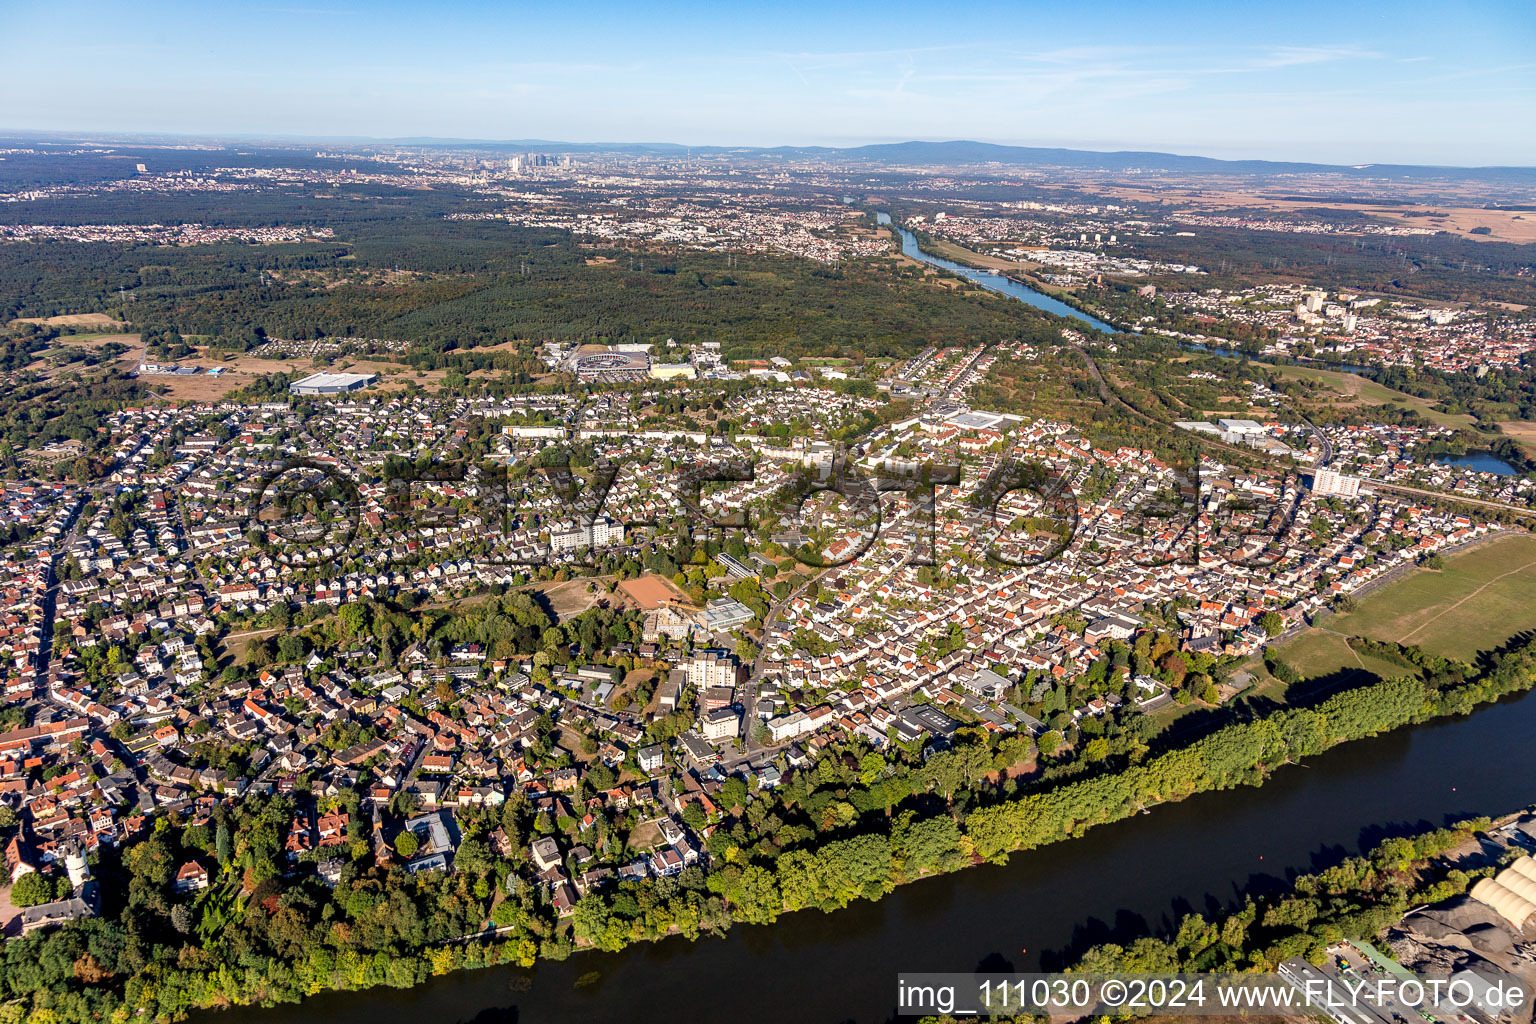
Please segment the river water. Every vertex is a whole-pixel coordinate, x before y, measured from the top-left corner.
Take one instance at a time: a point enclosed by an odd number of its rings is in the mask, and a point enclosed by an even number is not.
[[[881,212],[876,215],[879,224],[895,226],[900,235],[903,254],[920,261],[958,274],[984,288],[1010,297],[1055,315],[1077,319],[1090,327],[1108,334],[1118,333],[1116,328],[1052,297],[1008,277],[977,269],[933,255],[921,249],[914,234],[905,228],[893,225],[888,213]]]
[[[613,954],[584,953],[528,971],[507,968],[455,973],[407,991],[383,989],[319,995],[297,1006],[201,1014],[198,1024],[402,1024],[608,1022],[673,1024],[680,1019],[755,1024],[878,1024],[892,1019],[897,972],[1052,969],[1088,945],[1144,928],[1171,929],[1186,911],[1212,913],[1240,903],[1240,892],[1278,886],[1289,874],[1328,866],[1393,834],[1443,824],[1450,818],[1505,812],[1535,803],[1536,693],[1514,697],[1475,713],[1341,746],[1300,766],[1282,767],[1265,786],[1208,793],[1091,831],[1085,837],[1014,856],[1006,866],[983,866],[905,886],[878,903],[860,902],[838,913],[800,912],[769,926],[737,926],[723,939],[671,939]]]

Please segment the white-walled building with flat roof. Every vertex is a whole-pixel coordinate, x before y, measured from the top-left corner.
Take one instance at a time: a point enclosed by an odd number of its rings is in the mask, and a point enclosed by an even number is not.
[[[324,395],[344,393],[361,389],[375,383],[377,379],[377,374],[339,373],[316,373],[290,385],[290,393],[298,395]]]

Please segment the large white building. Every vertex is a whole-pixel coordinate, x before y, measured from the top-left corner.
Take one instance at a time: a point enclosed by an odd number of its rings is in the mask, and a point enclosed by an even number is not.
[[[561,439],[567,438],[569,431],[564,425],[509,425],[503,427],[503,433],[509,436],[520,438],[538,438]]]
[[[736,684],[737,660],[733,655],[721,650],[707,649],[695,652],[686,666],[688,684],[696,688],[700,693],[712,687],[732,687]]]
[[[605,518],[593,520],[590,524],[568,522],[554,526],[550,533],[550,547],[553,552],[573,551],[585,547],[597,547],[621,543],[624,538],[624,524]]]
[[[726,632],[749,623],[756,617],[750,607],[730,597],[721,597],[708,602],[698,617],[701,626],[708,632]]]
[[[1319,494],[1353,497],[1358,495],[1361,482],[1359,478],[1339,473],[1333,470],[1323,468],[1315,471],[1313,477],[1313,491]]]
[[[721,708],[707,713],[701,721],[700,730],[706,740],[717,743],[735,738],[740,733],[740,716],[731,708]]]
[[[372,384],[378,379],[376,374],[341,373],[317,373],[296,382],[290,386],[290,393],[298,395],[326,395],[343,393],[357,390]]]

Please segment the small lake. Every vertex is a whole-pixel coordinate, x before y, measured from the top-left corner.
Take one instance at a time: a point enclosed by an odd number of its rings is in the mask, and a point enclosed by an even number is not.
[[[905,228],[895,226],[887,213],[878,212],[877,223],[895,227],[900,234],[903,254],[933,266],[953,272],[982,287],[1058,316],[1076,319],[1096,330],[1109,334],[1119,333],[1116,328],[1069,305],[1002,274],[974,268],[930,254],[920,247],[914,234]]]
[[[1459,456],[1444,455],[1435,459],[1435,465],[1447,466],[1490,473],[1502,476],[1514,476],[1518,471],[1512,466],[1489,452],[1473,452]]]

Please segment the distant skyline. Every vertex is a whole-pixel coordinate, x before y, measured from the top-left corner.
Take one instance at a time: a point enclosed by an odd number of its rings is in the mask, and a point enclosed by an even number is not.
[[[688,145],[860,145],[875,142],[952,139],[1098,150],[1143,149],[1240,160],[1536,166],[1536,18],[1528,0],[1439,3],[1250,5],[1192,0],[1154,5],[1099,3],[783,3],[761,10],[695,3],[368,3],[333,0],[205,4],[148,0],[136,4],[56,2],[0,5],[0,33],[12,41],[0,95],[0,130],[312,137],[543,139],[573,142],[672,142]]]

